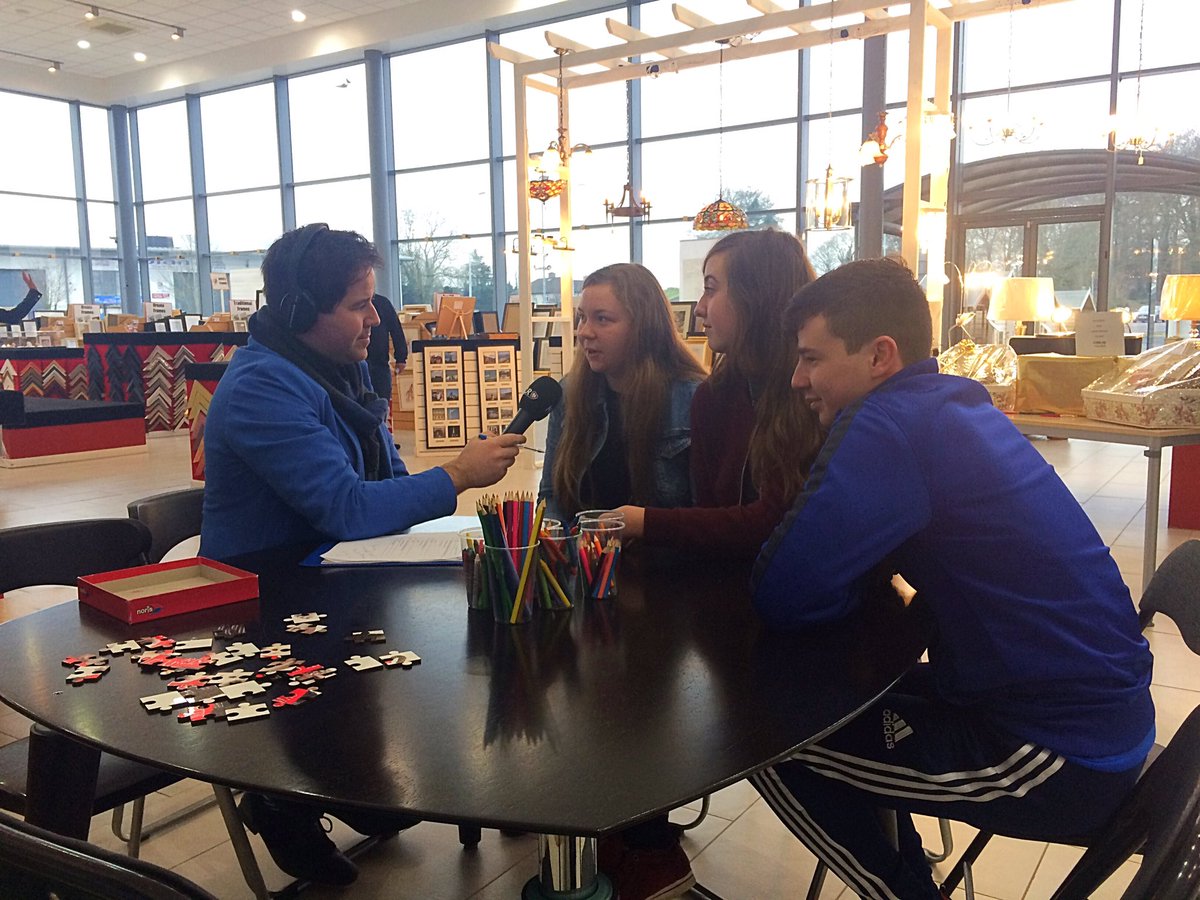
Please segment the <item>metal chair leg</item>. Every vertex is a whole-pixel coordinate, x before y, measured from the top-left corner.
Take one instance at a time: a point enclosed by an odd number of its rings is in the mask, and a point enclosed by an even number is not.
[[[698,826],[706,817],[709,811],[710,803],[710,795],[704,795],[701,800],[701,807],[695,818],[689,822],[679,825],[684,830],[691,830]]]
[[[931,863],[938,863],[947,859],[953,851],[953,837],[949,820],[944,818],[938,819],[942,850],[938,853],[930,852],[927,848],[925,851],[925,858]]]
[[[806,900],[818,900],[829,868],[818,859],[814,873],[806,896]]]
[[[228,787],[214,784],[212,787],[245,880],[257,900],[270,900],[270,895],[255,857],[233,798],[232,792]]]

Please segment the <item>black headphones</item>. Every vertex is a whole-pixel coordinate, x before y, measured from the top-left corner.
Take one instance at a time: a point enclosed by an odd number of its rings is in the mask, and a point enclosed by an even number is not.
[[[283,324],[290,332],[301,333],[307,331],[315,324],[319,312],[317,302],[310,292],[302,287],[299,282],[299,268],[305,254],[318,234],[330,230],[326,223],[312,223],[301,228],[294,239],[292,247],[278,269],[287,275],[287,287],[277,303],[277,308]]]

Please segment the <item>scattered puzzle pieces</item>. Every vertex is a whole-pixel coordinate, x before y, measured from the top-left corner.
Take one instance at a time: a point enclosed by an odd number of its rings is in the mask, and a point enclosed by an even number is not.
[[[225,652],[239,655],[244,658],[249,658],[257,656],[260,651],[259,647],[253,643],[249,642],[235,642],[225,647]]]
[[[173,649],[178,652],[182,652],[200,650],[210,650],[212,647],[212,637],[208,638],[182,640],[176,642]]]
[[[164,635],[155,635],[157,636],[139,639],[142,647],[149,650],[159,649],[168,650],[174,647],[176,641]]]
[[[194,725],[202,724],[220,716],[221,708],[218,704],[212,703],[186,707],[177,714],[177,719],[182,722],[186,721]]]
[[[228,665],[245,662],[246,658],[240,654],[224,651],[215,651],[209,655],[208,666],[219,668]]]
[[[293,672],[289,685],[293,687],[310,686],[317,682],[331,678],[337,675],[337,670],[333,668],[323,668],[319,666],[312,666]]]
[[[243,681],[238,683],[227,684],[220,687],[220,695],[229,700],[239,700],[251,695],[265,693],[268,689],[266,685],[256,681]]]
[[[173,651],[166,650],[155,653],[145,653],[138,657],[131,657],[132,660],[144,668],[162,668],[167,661],[177,656]]]
[[[76,667],[94,665],[102,663],[107,667],[108,663],[99,654],[85,654],[80,656],[70,656],[62,660],[63,665],[69,667]]]
[[[95,665],[80,666],[65,678],[67,682],[76,685],[97,681],[110,670],[108,663],[103,663]]]
[[[385,666],[390,667],[398,666],[404,668],[409,668],[421,662],[421,657],[411,651],[396,651],[394,650],[379,657],[380,662]]]
[[[359,631],[352,632],[345,640],[356,644],[373,643],[378,643],[386,641],[384,631],[379,629],[373,629],[375,630]]]
[[[298,687],[286,694],[276,697],[272,702],[272,706],[276,708],[282,708],[286,706],[295,706],[309,701],[320,696],[320,691],[316,688]]]
[[[377,668],[383,668],[385,664],[372,656],[356,655],[344,661],[346,665],[357,671],[365,671]]]
[[[244,702],[224,709],[224,717],[228,723],[234,724],[271,715],[267,703],[256,703]]]
[[[258,671],[254,673],[254,678],[259,681],[273,681],[291,675],[297,669],[305,665],[303,660],[292,657],[287,659],[273,662],[261,667]],[[312,668],[320,668],[318,665]]]
[[[126,641],[110,643],[105,646],[102,651],[112,655],[120,655],[127,651],[131,653],[138,653],[143,649],[137,640],[128,640]]]
[[[259,654],[260,658],[271,660],[280,660],[285,658],[291,654],[291,644],[275,643],[262,648]]]
[[[176,691],[172,691],[140,698],[140,701],[147,711],[164,713],[169,712],[177,706],[183,705],[189,702],[189,697]]]
[[[327,617],[327,615],[321,613],[312,612],[308,613],[298,613],[284,618],[283,622],[290,625],[317,624],[319,620]]]
[[[300,623],[287,625],[285,630],[290,633],[297,633],[309,635],[328,632],[327,626],[320,624],[306,624]]]

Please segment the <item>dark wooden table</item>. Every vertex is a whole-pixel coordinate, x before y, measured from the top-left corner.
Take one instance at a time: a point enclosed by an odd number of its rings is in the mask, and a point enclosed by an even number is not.
[[[126,638],[160,632],[176,637],[201,636],[248,604],[132,628],[78,604],[65,604],[0,625],[0,698],[26,715],[95,747],[210,782],[338,804],[409,812],[426,819],[500,827],[585,839],[604,835],[733,783],[835,728],[871,702],[914,664],[930,639],[925,611],[877,601],[846,620],[791,635],[768,634],[749,607],[748,572],[737,565],[687,563],[629,553],[624,556],[619,598],[561,613],[542,612],[527,626],[494,625],[489,612],[467,612],[461,569],[428,567],[302,568],[272,553],[236,561],[260,574],[261,600],[253,608],[245,640],[290,643],[297,657],[338,667],[338,676],[320,684],[323,696],[301,707],[273,710],[268,720],[193,726],[144,711],[136,698],[166,690],[165,681],[119,658],[100,683],[75,687],[65,684],[62,658]],[[415,651],[424,661],[410,670],[351,671],[342,662],[358,651],[380,654],[390,649]],[[328,634],[287,634],[283,617],[309,611],[327,612]],[[357,647],[344,639],[352,630],[384,629],[387,643]],[[579,840],[564,851],[578,856]]]

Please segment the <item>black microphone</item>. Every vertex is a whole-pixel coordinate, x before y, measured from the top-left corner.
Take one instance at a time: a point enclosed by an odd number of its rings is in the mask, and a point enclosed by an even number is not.
[[[516,414],[503,433],[523,434],[531,424],[546,417],[561,398],[562,389],[559,383],[551,376],[541,376],[533,381],[520,397]]]

